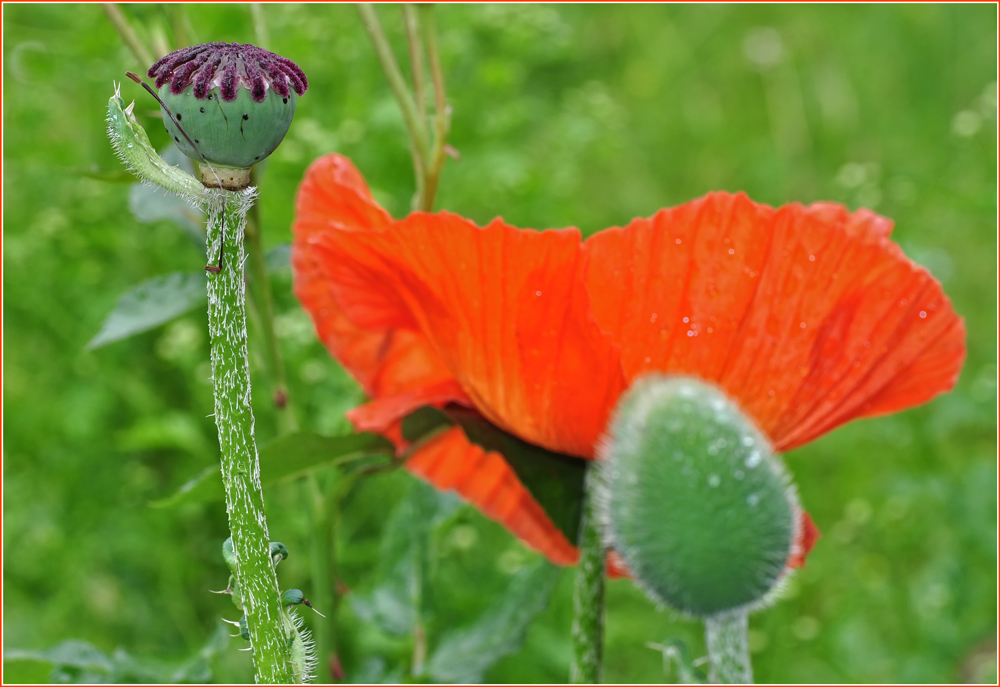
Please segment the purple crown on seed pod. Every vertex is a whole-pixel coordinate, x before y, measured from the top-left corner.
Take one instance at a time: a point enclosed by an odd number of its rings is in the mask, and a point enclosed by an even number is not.
[[[307,78],[301,69],[291,60],[249,44],[217,42],[196,45],[174,51],[157,61],[148,71],[147,76],[154,79],[157,90],[169,81],[172,94],[180,94],[192,83],[195,99],[205,99],[213,88],[219,87],[222,100],[228,102],[236,100],[238,87],[248,88],[254,101],[261,102],[265,99],[268,87],[285,98],[289,95],[289,86],[298,96],[304,94],[308,86]]]

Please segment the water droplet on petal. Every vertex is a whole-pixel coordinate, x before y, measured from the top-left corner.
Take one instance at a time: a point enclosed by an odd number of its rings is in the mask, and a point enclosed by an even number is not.
[[[919,317],[923,319],[924,318],[927,316],[926,311],[920,311],[919,313]]]

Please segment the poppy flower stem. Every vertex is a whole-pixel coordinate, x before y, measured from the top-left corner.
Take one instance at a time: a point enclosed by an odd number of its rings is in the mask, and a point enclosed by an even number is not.
[[[586,481],[584,510],[581,523],[579,544],[580,556],[576,572],[574,592],[574,617],[572,629],[572,657],[570,682],[577,684],[592,684],[601,682],[603,642],[605,568],[606,552],[597,503],[598,479],[592,470],[588,469]]]
[[[256,198],[256,188],[250,188],[238,193],[215,189],[210,191],[207,203],[209,260],[217,256],[223,240],[226,257],[219,272],[208,274],[209,325],[215,416],[219,436],[222,473],[235,562],[235,576],[240,585],[258,683],[289,683],[290,679],[288,640],[282,624],[282,610],[277,579],[271,557],[252,415],[246,320],[244,265],[244,235],[247,211]]]
[[[709,662],[709,681],[714,684],[752,684],[752,672],[748,644],[748,614],[746,610],[738,610],[733,612],[705,618],[706,640]]]

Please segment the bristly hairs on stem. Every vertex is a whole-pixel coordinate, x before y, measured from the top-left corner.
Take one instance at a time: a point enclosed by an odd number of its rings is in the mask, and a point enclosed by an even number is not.
[[[145,183],[158,186],[180,197],[199,210],[209,195],[201,182],[178,167],[169,164],[158,155],[150,143],[147,135],[134,116],[134,102],[126,107],[120,93],[120,83],[114,83],[114,95],[109,100],[107,117],[108,135],[116,155],[124,165]]]

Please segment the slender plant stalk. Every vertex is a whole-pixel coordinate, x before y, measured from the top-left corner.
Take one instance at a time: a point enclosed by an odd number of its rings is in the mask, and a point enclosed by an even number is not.
[[[419,22],[414,5],[410,3],[403,3],[402,9],[406,31],[412,77],[414,86],[414,95],[418,125],[425,130],[427,125],[426,116],[425,81],[425,72]]]
[[[339,470],[334,467],[328,471],[325,487],[320,488],[319,479],[308,480],[304,486],[308,492],[310,507],[310,523],[312,532],[311,551],[311,576],[313,580],[312,602],[326,617],[315,624],[316,647],[319,658],[317,682],[326,683],[335,681],[331,669],[331,658],[337,654],[335,622],[337,610],[336,577],[336,561],[334,547],[335,509],[338,504],[336,494],[340,477]]]
[[[440,60],[432,5],[420,5],[420,14],[429,61],[435,97],[434,138],[429,160],[426,166],[426,177],[424,194],[420,209],[430,213],[433,209],[441,172],[446,158],[446,142],[450,127],[450,114],[447,101],[443,71]]]
[[[420,50],[420,22],[431,17],[422,5],[418,14],[404,7],[404,18],[406,26],[415,86],[419,97],[413,98],[373,8],[370,4],[358,4],[358,10],[404,118],[410,137],[411,154],[415,172],[417,191],[413,203],[414,209],[428,211],[432,209],[444,156],[447,123],[445,109],[444,85],[432,22],[424,27],[424,42],[428,51],[435,91],[435,99],[438,104],[435,123],[435,136],[432,144],[428,143],[426,104],[424,97],[423,60]]]
[[[252,17],[254,26],[256,43],[260,48],[269,49],[269,35],[263,11],[263,7],[260,2],[250,3],[250,10]]]
[[[298,427],[289,394],[285,368],[274,326],[274,308],[271,288],[261,236],[261,224],[259,208],[256,204],[249,211],[246,232],[246,246],[248,255],[249,283],[252,303],[258,315],[272,397],[277,416],[279,433],[284,434],[296,431]],[[251,172],[251,183],[256,185],[258,174],[256,167]]]
[[[419,125],[420,120],[417,114],[417,107],[409,90],[373,7],[367,3],[359,3],[357,6],[367,32],[398,103],[417,152],[422,162],[427,157],[428,147],[426,133]]]
[[[143,43],[126,17],[116,3],[102,3],[102,8],[123,41],[129,48],[136,59],[143,67],[143,71],[153,64],[153,59],[149,50]]]
[[[574,592],[574,617],[572,629],[572,657],[570,683],[587,684],[599,683],[601,679],[603,644],[604,598],[606,554],[596,503],[597,482],[592,469],[588,469],[585,492],[584,510],[580,528],[580,557],[576,572]]]
[[[190,19],[186,13],[184,5],[178,3],[168,5],[168,12],[169,12],[175,40],[179,48],[190,46],[198,43]]]
[[[706,640],[709,662],[709,682],[717,684],[752,684],[753,678],[748,643],[748,614],[743,610],[705,618]]]
[[[250,385],[243,268],[246,213],[256,196],[256,188],[240,192],[212,191],[208,201],[208,260],[215,262],[224,234],[224,251],[221,273],[208,275],[209,324],[215,403],[215,416],[219,436],[227,510],[236,560],[236,576],[241,586],[258,684],[280,684],[290,682],[288,641],[282,625],[282,611],[276,574],[272,564],[254,432]]]
[[[149,29],[154,60],[158,60],[170,52],[171,50],[169,42],[161,21],[157,18],[152,21]]]

